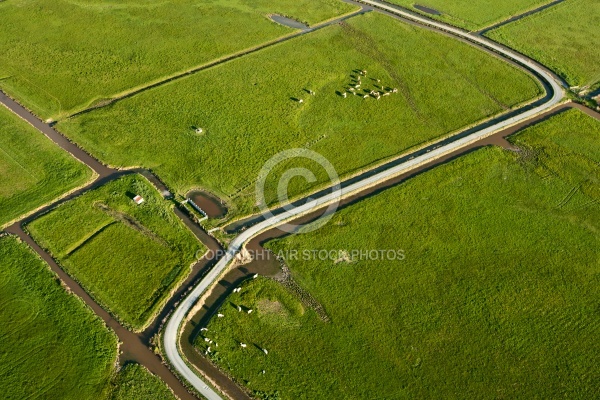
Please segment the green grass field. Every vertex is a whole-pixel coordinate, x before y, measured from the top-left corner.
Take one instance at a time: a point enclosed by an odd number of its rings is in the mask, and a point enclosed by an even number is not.
[[[125,324],[137,330],[142,329],[172,291],[189,272],[189,267],[199,254],[203,254],[203,247],[171,210],[171,203],[163,199],[145,179],[136,175],[130,175],[111,182],[68,202],[26,226],[36,241],[51,252],[69,274],[79,281],[94,298],[114,314]],[[136,193],[144,197],[145,201],[140,207],[131,200]]]
[[[175,400],[176,398],[173,394],[159,378],[152,374],[144,367],[137,364],[127,364],[115,376],[112,383],[113,388],[109,398],[111,400]]]
[[[600,137],[600,123],[576,111],[568,111],[518,134],[512,141],[523,150],[517,153],[494,147],[478,150],[338,212],[326,227],[307,234],[291,236],[268,244],[275,252],[298,250],[298,259],[286,259],[295,280],[322,304],[332,322],[324,322],[275,281],[264,279],[252,280],[228,299],[220,312],[225,316],[211,320],[204,335],[219,344],[209,357],[260,398],[302,399],[333,398],[594,398],[600,381],[600,317],[598,313],[600,274],[600,174],[598,144]],[[303,259],[307,250],[403,250],[404,261],[371,255],[371,260],[357,257],[336,264],[333,259]],[[254,309],[253,314],[239,313],[230,303]],[[197,345],[206,350],[202,336]]]
[[[5,108],[0,105],[0,227],[20,216],[37,208],[66,192],[85,183],[92,175],[91,171],[57,146],[42,134]]]
[[[436,19],[470,30],[476,30],[489,26],[543,5],[551,2],[551,0],[504,0],[500,1],[492,0],[479,0],[475,1],[453,0],[387,0],[391,3],[397,4],[430,17]],[[442,14],[436,15],[424,12],[414,7],[414,4],[434,9]]]
[[[2,306],[0,316],[0,339],[3,347],[0,353],[0,385],[4,399],[42,398],[53,399],[88,399],[101,398],[106,393],[105,388],[112,372],[117,353],[117,338],[107,330],[99,319],[75,297],[67,293],[53,273],[48,268],[30,249],[13,237],[0,238],[0,302]]]
[[[180,194],[194,187],[203,187],[227,200],[232,213],[242,214],[254,211],[254,185],[261,166],[278,151],[299,147],[309,148],[322,154],[330,160],[340,175],[346,175],[515,106],[540,94],[540,88],[531,77],[500,60],[465,44],[435,33],[408,25],[378,13],[371,13],[350,19],[344,24],[329,27],[153,90],[148,91],[105,108],[57,124],[62,132],[107,163],[120,166],[141,165],[150,168]],[[355,78],[357,67],[367,70],[367,77],[362,78],[361,94],[382,87],[397,88],[399,92],[377,100],[349,94],[345,99],[341,95]],[[295,181],[290,192],[297,194],[312,188]],[[196,134],[193,126],[203,127],[204,133]],[[319,179],[324,171],[314,168]],[[305,91],[315,91],[314,97]]]
[[[553,70],[567,81],[571,86],[588,87],[600,82],[600,52],[598,52],[595,39],[600,35],[600,2],[593,0],[568,0],[542,12],[504,26],[487,33],[490,38],[515,49],[538,61]]]
[[[2,40],[0,44],[0,87],[18,99],[40,116],[58,118],[87,105],[144,83],[188,69],[224,55],[239,51],[290,33],[292,29],[276,24],[266,14],[279,13],[313,24],[353,10],[353,6],[337,0],[278,0],[274,1],[222,0],[200,2],[193,0],[178,0],[167,2],[158,2],[150,0],[87,0],[13,0],[0,3],[0,14],[2,18]]]

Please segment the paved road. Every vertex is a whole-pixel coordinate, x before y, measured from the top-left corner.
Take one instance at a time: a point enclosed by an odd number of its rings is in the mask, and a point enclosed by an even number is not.
[[[528,58],[487,39],[448,25],[406,11],[378,1],[362,0],[362,2],[393,15],[448,33],[495,52],[522,65],[541,79],[552,92],[544,104],[453,141],[438,148],[364,179],[265,220],[247,229],[231,242],[226,254],[181,303],[168,321],[163,337],[166,356],[179,373],[200,393],[210,400],[221,399],[220,395],[206,384],[185,362],[178,349],[179,332],[188,313],[206,290],[216,282],[235,256],[250,239],[262,232],[293,218],[325,206],[339,199],[373,186],[381,182],[471,144],[497,131],[526,120],[555,106],[563,99],[564,94],[560,82],[546,69]]]

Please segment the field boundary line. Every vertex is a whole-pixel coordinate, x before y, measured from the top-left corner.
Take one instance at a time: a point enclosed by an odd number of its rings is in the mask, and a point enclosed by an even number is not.
[[[493,24],[472,32],[478,35],[483,35],[490,31],[511,23],[541,12],[565,1],[566,0],[554,0],[550,2],[534,8]]]
[[[339,22],[370,11],[369,9],[362,7],[361,9],[321,22],[304,30],[298,30],[263,43],[226,55],[220,57],[190,68],[186,70],[162,77],[146,83],[115,94],[111,97],[94,105],[75,111],[63,118],[57,118],[57,122],[68,119],[105,107],[147,91],[195,74],[199,72],[205,71],[245,56],[250,55],[273,46],[324,28]],[[96,98],[89,103],[91,104],[95,101],[101,100],[101,98]]]

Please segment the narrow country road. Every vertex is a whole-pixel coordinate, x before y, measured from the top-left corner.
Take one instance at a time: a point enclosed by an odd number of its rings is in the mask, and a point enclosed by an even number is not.
[[[361,2],[384,12],[389,15],[441,31],[467,41],[477,46],[494,52],[505,58],[516,62],[531,72],[542,81],[549,92],[547,99],[543,104],[476,131],[468,135],[449,142],[424,154],[420,154],[409,160],[325,195],[266,219],[249,228],[232,240],[226,253],[211,270],[179,305],[167,323],[163,337],[164,349],[168,359],[181,376],[187,380],[197,391],[210,400],[222,399],[220,395],[206,384],[187,364],[179,350],[179,333],[185,318],[207,290],[216,282],[246,243],[260,233],[284,222],[330,204],[340,198],[344,198],[392,178],[459,149],[465,147],[498,131],[524,121],[557,105],[563,98],[562,82],[545,68],[532,60],[514,51],[485,38],[404,10],[379,1],[361,0]]]

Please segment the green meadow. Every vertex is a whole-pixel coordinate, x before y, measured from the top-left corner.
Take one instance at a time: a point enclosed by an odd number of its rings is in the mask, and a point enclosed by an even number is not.
[[[24,214],[28,213],[74,188],[83,184],[91,178],[93,172],[87,168],[57,146],[42,134],[4,107],[0,106],[0,227]]]
[[[143,178],[137,175],[128,175],[84,194],[64,204],[29,224],[27,228],[37,242],[47,249],[68,273],[81,283],[84,288],[101,304],[114,314],[121,322],[135,330],[143,329],[168,298],[170,293],[189,273],[191,264],[203,253],[203,246],[175,215],[170,202],[162,199],[158,192]],[[140,195],[146,200],[140,205],[135,204],[132,199],[135,195]]]
[[[576,86],[582,89],[596,85],[600,82],[600,56],[595,39],[600,35],[600,2],[593,0],[567,0],[542,12],[503,26],[486,34],[490,38],[517,50],[538,61],[551,69],[563,78],[572,86]]]
[[[295,30],[272,22],[267,14],[282,14],[312,24],[352,11],[355,7],[337,0],[277,0],[273,1],[225,0],[208,1],[178,0],[163,2],[148,0],[13,0],[0,2],[0,14],[2,18],[2,40],[0,44],[0,88],[9,93],[43,118],[59,118],[127,90],[191,68],[226,55],[287,35]]]
[[[0,315],[0,336],[2,347],[0,354],[0,384],[3,398],[10,399],[37,398],[58,399],[83,399],[102,398],[106,393],[105,387],[111,376],[117,353],[117,339],[105,327],[102,321],[97,317],[75,296],[68,294],[46,264],[26,246],[13,237],[2,237],[0,241],[0,301],[2,308]]]
[[[287,259],[293,279],[322,305],[330,320],[322,321],[314,311],[276,281],[263,278],[247,282],[239,293],[232,294],[220,311],[225,317],[212,319],[203,335],[214,341],[209,358],[259,398],[301,399],[330,398],[595,398],[600,380],[600,316],[598,312],[600,289],[600,155],[597,144],[600,139],[600,123],[577,111],[567,111],[520,133],[511,140],[520,150],[516,152],[493,147],[483,148],[411,179],[402,184],[337,212],[331,222],[322,229],[269,242],[266,246],[276,252],[296,250],[300,257]],[[402,250],[403,259],[384,256],[352,257],[352,250]],[[340,257],[302,258],[312,250],[335,250]],[[206,343],[201,336],[197,341],[199,349],[206,352]],[[237,305],[255,310],[250,314],[236,310]]]
[[[541,94],[541,89],[533,78],[506,62],[454,39],[403,23],[378,13],[369,13],[291,40],[74,118],[62,121],[56,126],[70,138],[107,163],[118,166],[141,165],[150,168],[180,194],[196,187],[205,188],[226,200],[233,216],[255,211],[254,188],[259,171],[265,162],[278,152],[293,148],[308,148],[325,156],[334,166],[339,174],[345,176],[519,105]],[[310,183],[293,180],[290,190],[291,197],[312,190],[325,181],[323,171],[301,160],[291,160],[284,167],[307,166],[314,170],[318,181]],[[360,69],[367,70],[354,94],[347,89],[356,87]],[[273,195],[275,185],[268,184],[267,193],[271,205],[275,203]],[[376,100],[371,91],[387,94]],[[202,127],[203,133],[196,133],[195,127]]]

